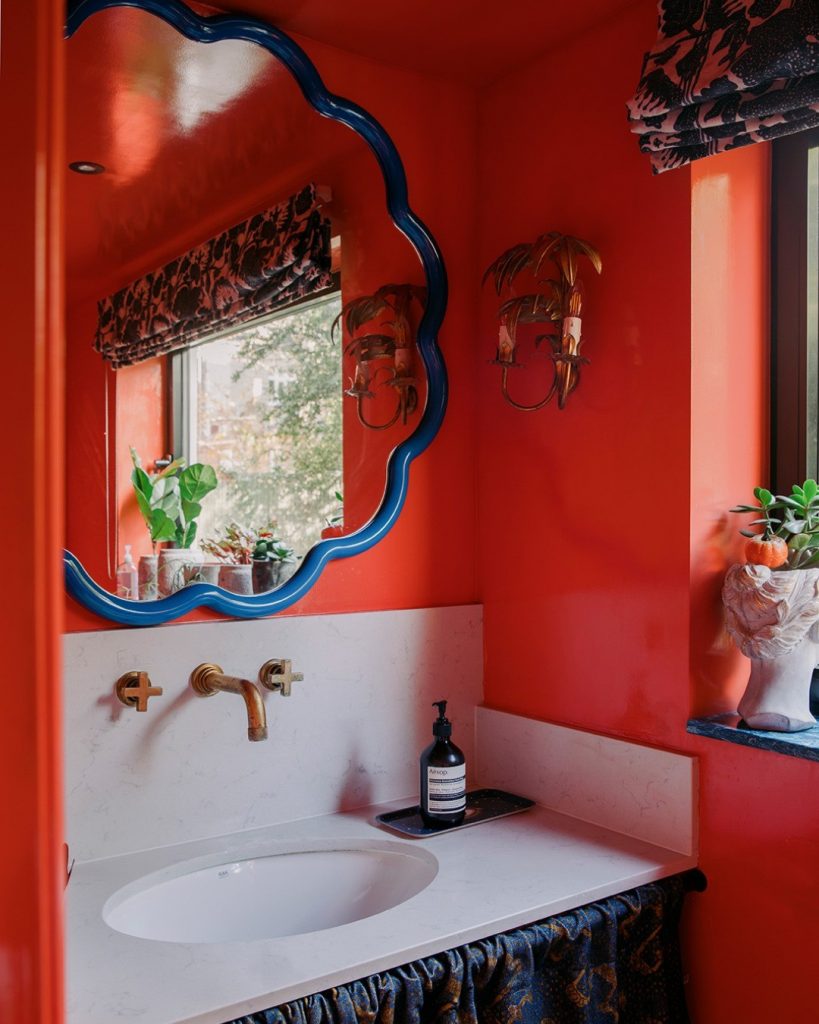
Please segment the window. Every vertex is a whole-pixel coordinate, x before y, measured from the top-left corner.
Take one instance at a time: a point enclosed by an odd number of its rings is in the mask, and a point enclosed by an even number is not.
[[[789,136],[775,142],[773,148],[773,290],[772,395],[772,484],[776,493],[790,493],[792,484],[811,477],[819,480],[819,129]]]
[[[252,530],[274,523],[277,537],[301,556],[318,541],[326,520],[337,512],[342,482],[342,387],[340,347],[330,341],[330,328],[342,305],[338,290],[201,342],[171,356],[172,451],[192,462],[212,464],[220,484],[204,503],[197,536],[199,540],[222,534],[225,526],[233,520]]]

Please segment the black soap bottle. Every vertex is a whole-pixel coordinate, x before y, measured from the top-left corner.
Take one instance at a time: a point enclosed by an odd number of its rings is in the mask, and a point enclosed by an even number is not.
[[[429,827],[443,827],[461,824],[464,820],[466,803],[466,769],[464,753],[450,740],[452,726],[446,715],[447,700],[441,700],[433,704],[439,711],[438,719],[433,723],[433,743],[424,750],[420,757],[421,795],[421,812],[424,823]]]

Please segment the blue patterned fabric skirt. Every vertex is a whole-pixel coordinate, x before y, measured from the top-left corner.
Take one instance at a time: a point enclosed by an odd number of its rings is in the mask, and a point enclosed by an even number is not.
[[[494,1024],[689,1024],[685,1003],[678,931],[685,890],[692,888],[691,873],[649,884],[518,929],[478,941],[378,974],[229,1022],[233,1024]]]

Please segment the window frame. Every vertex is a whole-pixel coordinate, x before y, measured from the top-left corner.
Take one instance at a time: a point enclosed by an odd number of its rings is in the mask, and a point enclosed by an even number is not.
[[[816,310],[816,292],[819,284],[819,128],[782,138],[773,143],[772,150],[771,385],[771,485],[775,493],[790,493],[792,486],[809,477],[819,479],[819,317]],[[814,303],[811,311],[810,288],[814,290]]]

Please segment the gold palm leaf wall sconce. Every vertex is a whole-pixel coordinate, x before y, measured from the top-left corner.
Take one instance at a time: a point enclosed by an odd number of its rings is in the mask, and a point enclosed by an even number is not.
[[[375,430],[386,430],[400,419],[404,425],[418,406],[418,381],[414,374],[416,315],[423,312],[427,298],[427,288],[407,283],[381,285],[373,294],[358,297],[345,304],[332,326],[332,336],[342,323],[349,339],[344,351],[355,358],[355,374],[344,394],[356,399],[358,418],[363,427]],[[396,391],[395,412],[386,422],[376,423],[369,420],[365,411],[365,402],[376,399],[376,391],[384,386]]]
[[[552,230],[529,243],[520,243],[503,252],[486,270],[481,284],[492,278],[497,296],[504,299],[498,310],[499,330],[497,354],[492,363],[501,367],[501,384],[503,396],[513,407],[525,411],[534,411],[543,407],[556,397],[559,410],[563,409],[569,396],[579,384],[581,366],[590,362],[580,355],[583,299],[577,268],[582,258],[588,259],[598,274],[603,270],[600,255],[590,243]],[[553,328],[534,337],[535,348],[547,341],[550,346],[549,358],[552,364],[552,382],[544,398],[532,404],[522,404],[509,394],[509,371],[524,368],[516,358],[519,341],[519,327],[531,324],[550,324]],[[518,295],[514,286],[520,275],[535,285],[531,291]]]

